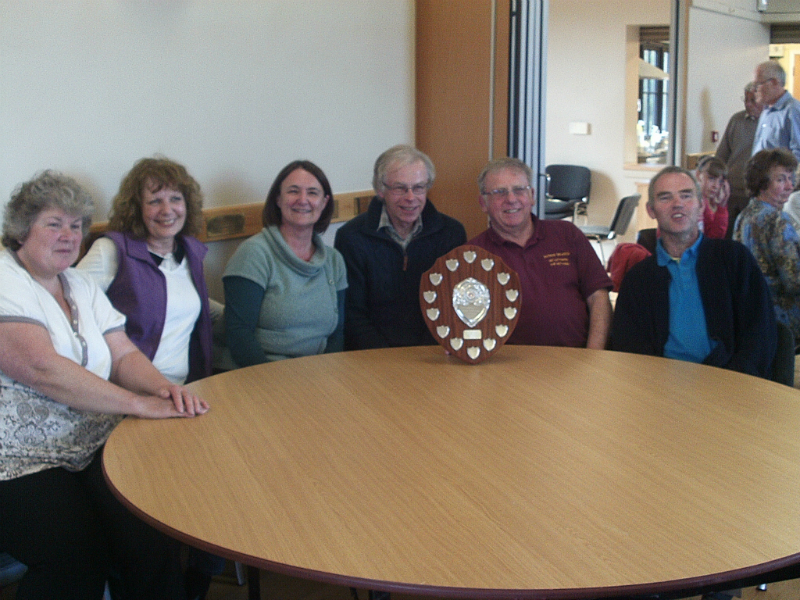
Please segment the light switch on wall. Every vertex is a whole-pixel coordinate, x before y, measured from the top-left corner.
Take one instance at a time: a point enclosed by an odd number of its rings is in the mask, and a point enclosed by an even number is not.
[[[590,124],[587,122],[569,122],[569,133],[575,135],[589,135],[590,131]]]

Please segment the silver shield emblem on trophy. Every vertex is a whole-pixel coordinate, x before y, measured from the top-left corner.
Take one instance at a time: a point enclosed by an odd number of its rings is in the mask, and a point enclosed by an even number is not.
[[[470,327],[474,327],[487,315],[490,304],[490,293],[488,287],[474,278],[470,277],[462,281],[454,286],[452,296],[453,306],[456,313],[461,320]]]

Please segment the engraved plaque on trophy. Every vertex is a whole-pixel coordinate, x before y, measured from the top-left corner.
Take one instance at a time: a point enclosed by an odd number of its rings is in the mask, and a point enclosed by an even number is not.
[[[429,271],[423,274],[420,286],[420,305],[427,325],[437,342],[449,352],[465,362],[477,364],[494,354],[508,339],[516,325],[521,304],[521,295],[518,275],[505,264],[500,258],[477,246],[463,245],[440,257]]]

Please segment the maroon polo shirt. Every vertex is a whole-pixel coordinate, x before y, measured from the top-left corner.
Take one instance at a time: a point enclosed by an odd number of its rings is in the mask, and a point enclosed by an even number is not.
[[[535,231],[524,247],[501,238],[491,227],[469,242],[498,256],[519,275],[522,295],[522,307],[517,325],[507,343],[514,344],[579,347],[585,347],[588,335],[589,317],[586,299],[598,289],[611,289],[613,284],[585,235],[572,222],[557,220],[541,220],[532,216]]]

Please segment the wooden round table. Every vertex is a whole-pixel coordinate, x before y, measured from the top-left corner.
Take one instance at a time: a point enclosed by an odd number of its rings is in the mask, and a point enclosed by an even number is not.
[[[490,360],[477,366],[464,364],[432,347],[351,352],[283,361],[224,373],[191,385],[213,406],[206,416],[189,420],[150,421],[127,418],[114,432],[104,449],[104,471],[115,493],[140,517],[178,539],[259,568],[341,585],[444,597],[485,598],[581,598],[666,592],[726,584],[800,563],[800,391],[722,369],[651,357],[580,349],[508,346]]]

